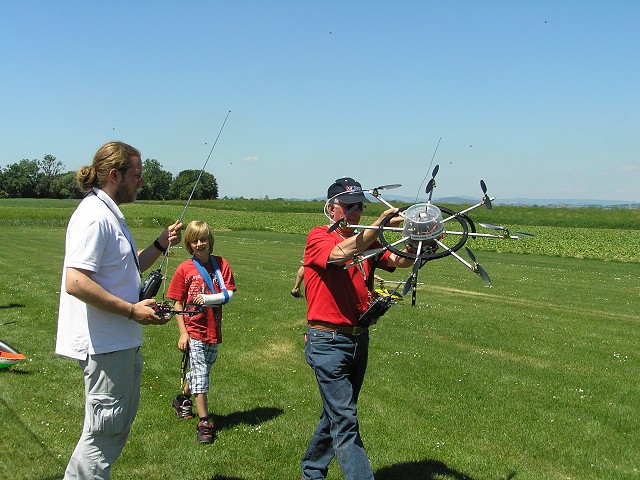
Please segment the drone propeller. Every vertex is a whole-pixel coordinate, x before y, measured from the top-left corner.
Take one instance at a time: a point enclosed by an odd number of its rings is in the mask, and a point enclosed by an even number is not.
[[[345,264],[344,268],[347,269],[355,266],[367,259],[375,256],[383,252],[388,249],[385,247],[369,250],[355,255],[350,263]],[[332,260],[330,260],[326,263],[338,263],[348,259],[348,258],[344,257]]]
[[[479,225],[485,228],[493,230],[497,230],[505,232],[507,235],[508,233],[508,229],[502,226],[485,223],[479,223]]]
[[[502,231],[505,237],[509,237],[510,236],[510,232],[508,228],[502,226],[483,223],[479,223],[479,225],[483,227],[488,229]],[[524,232],[513,232],[520,235],[522,235],[532,237],[536,235],[530,233]]]
[[[415,281],[417,281],[417,274],[419,269],[420,263],[420,257],[416,257],[412,268],[412,272],[404,283],[402,296],[404,296],[410,291],[414,288]]]
[[[334,222],[329,228],[327,232],[328,233],[330,233],[342,226],[347,226],[346,219],[358,208],[359,204],[357,203],[352,206],[342,218]]]
[[[469,257],[474,264],[473,271],[479,275],[488,285],[491,285],[491,281],[488,275],[482,266],[479,265],[473,252],[467,247],[464,247]]]
[[[386,185],[382,185],[366,191],[366,192],[371,194],[372,195],[377,198],[379,195],[379,191],[382,190],[388,190],[398,188],[402,186],[401,184],[390,184]]]
[[[432,178],[429,181],[425,189],[425,193],[429,194],[428,202],[431,203],[434,188],[436,187],[435,178],[439,170],[439,165],[436,165],[433,170],[432,174]]]
[[[404,285],[405,281],[384,280],[380,280],[380,283],[394,285]],[[424,285],[423,281],[417,284],[420,285]]]
[[[385,246],[373,249],[368,250],[358,253],[352,257],[342,257],[328,260],[327,263],[340,263],[344,261],[349,259],[353,260],[352,263],[348,263],[343,267],[346,269],[350,268],[369,258],[373,257],[382,253],[399,244],[404,242],[410,238],[407,236]]]
[[[483,196],[483,202],[486,206],[488,210],[491,210],[492,208],[491,198],[487,195],[487,188],[485,183],[484,180],[480,180],[480,185],[484,195]]]
[[[373,196],[379,201],[385,205],[390,208],[395,208],[393,205],[380,196],[379,190],[388,190],[397,188],[403,186],[400,184],[391,184],[387,185],[384,185],[371,189],[365,191]],[[402,215],[402,213],[399,214]]]
[[[418,272],[422,265],[422,256],[417,255],[414,261],[412,268],[412,272],[406,281],[403,287],[403,291],[402,296],[404,296],[410,291],[412,291],[412,306],[415,306],[416,294],[416,289],[418,277]],[[420,252],[422,249],[422,240],[420,240],[417,247],[417,252]]]

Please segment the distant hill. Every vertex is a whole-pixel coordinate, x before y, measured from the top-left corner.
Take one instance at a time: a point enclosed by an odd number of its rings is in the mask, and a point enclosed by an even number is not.
[[[553,208],[567,207],[570,208],[589,207],[612,208],[640,209],[640,202],[630,202],[619,200],[569,199],[539,199],[517,198],[509,198],[505,199],[497,199],[492,202],[495,205],[530,206],[541,206]],[[433,199],[433,203],[440,204],[475,204],[482,200],[478,197],[452,196]],[[411,198],[407,197],[389,195],[384,198],[391,202],[413,203],[426,202],[426,198],[421,198],[416,202],[415,197]],[[291,198],[286,200],[297,201],[326,201],[322,196],[310,199]]]
[[[592,206],[606,208],[611,208],[615,207],[622,208],[631,208],[635,209],[640,208],[640,203],[636,202],[627,202],[619,200],[600,200],[578,199],[539,199],[517,198],[508,198],[506,199],[497,199],[493,201],[494,205],[534,206],[563,207],[581,207]],[[475,204],[481,200],[478,198],[465,197],[463,196],[459,197],[446,197],[434,199],[433,202],[443,204]],[[390,196],[387,200],[394,200],[407,203],[413,203],[416,198],[400,197],[394,197]]]

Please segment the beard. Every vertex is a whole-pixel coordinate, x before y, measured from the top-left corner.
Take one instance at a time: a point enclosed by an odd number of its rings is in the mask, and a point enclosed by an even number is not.
[[[137,190],[130,188],[127,184],[121,183],[118,188],[115,194],[114,200],[117,205],[124,203],[129,203],[135,201],[137,194]]]

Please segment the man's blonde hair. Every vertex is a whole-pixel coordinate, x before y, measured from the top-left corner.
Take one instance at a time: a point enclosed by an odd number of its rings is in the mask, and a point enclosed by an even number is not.
[[[139,150],[125,143],[117,141],[113,141],[105,144],[98,150],[94,156],[92,165],[81,167],[76,174],[76,179],[80,187],[84,192],[88,192],[93,188],[101,188],[106,184],[109,172],[114,168],[118,170],[125,170],[131,167],[133,158],[142,158]]]

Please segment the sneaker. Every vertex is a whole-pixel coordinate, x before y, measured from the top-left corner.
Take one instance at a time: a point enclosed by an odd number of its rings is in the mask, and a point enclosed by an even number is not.
[[[204,422],[200,421],[196,428],[197,434],[197,442],[202,443],[209,444],[214,442],[213,434],[213,424],[210,422]]]
[[[173,399],[172,406],[178,417],[184,419],[189,419],[193,418],[192,403],[190,399],[186,396],[182,394],[179,394]]]

